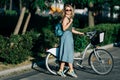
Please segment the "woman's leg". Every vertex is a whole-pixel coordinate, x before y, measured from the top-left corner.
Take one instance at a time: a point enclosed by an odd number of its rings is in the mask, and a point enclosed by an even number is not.
[[[70,69],[69,70],[67,73],[69,75],[73,77],[77,78],[77,76],[74,71],[72,63],[68,63]]]
[[[64,69],[65,62],[61,62],[60,64],[60,68],[59,71],[63,71]]]
[[[65,62],[61,62],[60,64],[60,68],[58,72],[56,73],[59,75],[63,77],[66,77],[66,74],[65,76],[63,69],[64,71],[64,68]]]
[[[69,67],[69,71],[73,71],[73,67],[72,63],[68,63]]]

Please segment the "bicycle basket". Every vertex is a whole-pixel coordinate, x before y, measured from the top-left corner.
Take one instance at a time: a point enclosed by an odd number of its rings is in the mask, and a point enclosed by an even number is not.
[[[99,44],[104,41],[104,32],[99,32],[95,34],[91,39],[91,44],[95,45]]]

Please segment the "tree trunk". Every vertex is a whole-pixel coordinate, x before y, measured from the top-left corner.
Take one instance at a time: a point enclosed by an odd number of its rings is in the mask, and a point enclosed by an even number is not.
[[[91,2],[90,1],[89,6],[88,18],[89,22],[88,20],[89,23],[89,26],[94,26],[94,22],[93,9],[93,3]]]
[[[6,11],[7,5],[6,6],[6,2],[5,0],[4,7],[4,11]]]
[[[23,7],[19,18],[18,22],[16,26],[13,34],[16,35],[18,34],[23,20],[26,8],[24,7]]]
[[[29,11],[29,13],[26,20],[22,33],[23,34],[25,34],[26,31],[31,17],[31,13]]]
[[[10,0],[10,5],[9,10],[12,10],[12,0]]]
[[[19,6],[21,12],[22,6],[22,0],[19,0]]]
[[[94,26],[94,18],[93,13],[94,12],[90,11],[89,11],[88,15],[89,13],[88,19],[89,17],[88,21],[89,19],[89,25],[90,27]]]

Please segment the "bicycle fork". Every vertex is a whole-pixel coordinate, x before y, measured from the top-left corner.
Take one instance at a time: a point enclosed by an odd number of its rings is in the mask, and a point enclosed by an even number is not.
[[[102,58],[101,60],[99,53],[95,50],[97,49],[92,50],[94,51],[95,56],[98,61],[98,62],[102,63]]]

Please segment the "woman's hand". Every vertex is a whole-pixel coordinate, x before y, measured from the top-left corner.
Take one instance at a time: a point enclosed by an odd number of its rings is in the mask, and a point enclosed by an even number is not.
[[[70,23],[74,22],[73,21],[72,17],[70,20]]]
[[[86,35],[82,32],[78,32],[77,34],[82,35]]]

